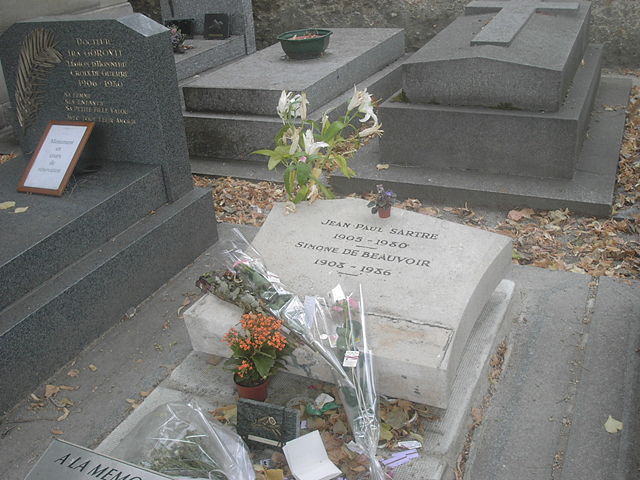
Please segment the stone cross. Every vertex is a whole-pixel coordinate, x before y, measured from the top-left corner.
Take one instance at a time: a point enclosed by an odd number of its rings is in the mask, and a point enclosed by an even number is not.
[[[509,46],[518,33],[534,13],[576,13],[580,7],[578,2],[547,2],[539,0],[506,0],[491,1],[477,0],[469,3],[465,8],[465,15],[471,15],[498,12],[496,16],[477,34],[471,42],[471,46],[480,45],[486,45]]]

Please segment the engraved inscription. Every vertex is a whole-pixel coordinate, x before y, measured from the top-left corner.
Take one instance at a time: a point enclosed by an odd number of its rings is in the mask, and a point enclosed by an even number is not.
[[[438,240],[438,233],[405,229],[396,227],[386,228],[382,226],[340,221],[328,218],[321,221],[321,225],[337,230],[328,240],[314,242],[300,241],[296,242],[294,247],[299,249],[312,250],[320,255],[312,260],[314,265],[331,268],[341,275],[357,276],[366,275],[392,276],[394,272],[394,267],[407,266],[414,268],[430,268],[431,259],[406,253],[410,247],[428,247],[429,243]]]
[[[129,104],[124,105],[125,99],[113,95],[114,90],[124,88],[131,79],[127,60],[123,55],[123,50],[116,45],[112,39],[106,38],[74,38],[74,47],[66,49],[63,61],[68,68],[68,73],[78,88],[73,91],[64,92],[64,106],[67,120],[78,121],[91,121],[102,123],[124,125],[135,125],[137,122]]]

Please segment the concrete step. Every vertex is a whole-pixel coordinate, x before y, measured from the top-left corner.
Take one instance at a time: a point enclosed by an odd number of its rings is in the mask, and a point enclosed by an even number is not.
[[[272,147],[275,135],[282,126],[280,118],[276,116],[277,97],[275,99],[268,114],[261,115],[197,112],[184,112],[184,120],[190,157],[195,157],[201,162],[210,159],[217,163],[223,160],[229,163],[239,160],[241,164],[247,161],[264,162],[264,156],[249,154],[255,150]],[[356,84],[359,89],[365,88],[378,99],[387,99],[401,86],[401,64],[407,56],[403,56]],[[308,115],[311,120],[320,121],[324,112],[331,111],[329,115],[332,120],[343,114],[353,93],[353,84],[351,84],[340,94],[335,96],[337,89],[332,91],[334,96],[328,103],[318,105],[312,102],[313,111]],[[230,64],[230,66],[249,60],[248,57]],[[186,99],[188,89],[193,83],[183,87]],[[221,72],[228,67],[223,67],[216,72]],[[269,175],[266,168],[265,175]]]
[[[190,45],[194,47],[185,51],[183,54],[174,54],[178,82],[184,80],[190,77],[201,73],[242,56],[245,55],[245,40],[244,35],[232,35],[228,38],[219,40],[207,40],[200,37],[196,37],[185,42],[186,45]]]
[[[526,206],[541,209],[568,208],[577,213],[599,216],[608,216],[611,211],[617,165],[625,119],[624,108],[610,108],[627,104],[631,83],[628,79],[602,77],[596,97],[589,127],[589,135],[585,138],[572,179],[526,177],[475,172],[436,169],[425,166],[402,166],[403,156],[396,151],[382,156],[377,139],[372,141],[357,153],[350,164],[358,174],[355,178],[347,179],[337,174],[332,177],[330,182],[335,192],[342,195],[375,191],[375,185],[382,183],[403,198],[415,198],[428,203],[453,206],[480,206],[506,209]],[[388,162],[392,166],[386,170],[378,170],[375,165]],[[385,130],[393,126],[388,122],[382,124]]]
[[[0,238],[0,277],[10,281],[0,282],[0,311],[66,267],[167,202],[160,166],[136,164],[125,162],[109,163],[96,173],[73,177],[64,195],[60,197],[19,193],[14,190],[29,160],[22,156],[0,166],[0,190],[3,201],[12,200],[19,206],[28,206],[29,210],[21,214],[12,214],[2,210],[2,234]]]
[[[338,92],[344,92],[402,56],[404,52],[404,31],[400,29],[339,29],[335,28],[327,51],[319,58],[301,61],[287,60],[279,44],[264,49],[214,72],[206,74],[183,88],[184,97],[187,111],[194,112],[225,113],[276,116],[275,108],[282,90],[305,92],[311,105],[317,107],[333,100]]]
[[[0,312],[0,413],[12,407],[18,400],[120,319],[128,309],[137,305],[192,260],[217,239],[215,221],[211,213],[211,199],[209,190],[195,189],[175,202],[161,207],[113,238],[106,241],[25,296]],[[73,244],[73,236],[67,240]]]

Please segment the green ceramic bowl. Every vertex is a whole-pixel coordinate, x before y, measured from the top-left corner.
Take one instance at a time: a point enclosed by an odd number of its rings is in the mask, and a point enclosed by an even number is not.
[[[325,51],[329,44],[330,37],[333,32],[325,29],[316,29],[309,28],[305,29],[291,31],[280,34],[277,38],[280,42],[284,51],[289,58],[294,59],[307,59],[319,57]],[[314,38],[302,39],[293,39],[296,37],[308,35],[309,34],[318,35]]]

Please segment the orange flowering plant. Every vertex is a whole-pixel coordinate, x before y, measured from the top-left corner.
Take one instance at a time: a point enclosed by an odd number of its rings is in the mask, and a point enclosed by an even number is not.
[[[247,313],[242,316],[240,323],[242,331],[232,328],[224,335],[223,340],[228,344],[232,351],[232,356],[224,363],[232,369],[236,383],[246,386],[254,386],[263,382],[285,365],[284,357],[290,354],[294,348],[282,332],[283,321],[277,318],[259,313]]]

